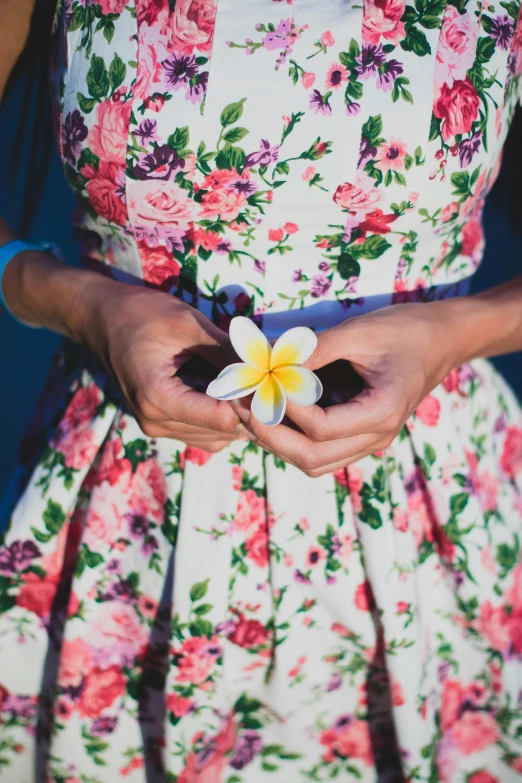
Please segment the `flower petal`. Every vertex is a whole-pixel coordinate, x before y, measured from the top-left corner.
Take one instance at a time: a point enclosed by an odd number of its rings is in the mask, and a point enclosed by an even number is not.
[[[291,366],[278,368],[273,373],[281,385],[287,398],[292,402],[298,405],[307,406],[315,404],[321,397],[323,390],[321,382],[313,372],[303,367]]]
[[[251,408],[251,412],[257,420],[266,425],[274,426],[280,423],[284,415],[286,408],[286,398],[283,389],[273,374],[269,374],[265,379],[256,392],[253,398]]]
[[[306,327],[294,327],[283,333],[278,339],[272,348],[271,367],[273,369],[283,366],[301,364],[305,362],[311,355],[317,346],[317,338],[314,332],[310,329]]]
[[[256,368],[244,363],[235,363],[226,367],[218,376],[215,380],[210,383],[207,389],[207,394],[212,397],[221,400],[227,400],[238,399],[254,392],[263,381],[266,375],[266,373]]]
[[[233,347],[240,358],[245,362],[261,370],[268,371],[270,367],[270,363],[271,347],[266,337],[256,325],[248,318],[241,316],[237,316],[232,319],[229,330],[229,336]]]

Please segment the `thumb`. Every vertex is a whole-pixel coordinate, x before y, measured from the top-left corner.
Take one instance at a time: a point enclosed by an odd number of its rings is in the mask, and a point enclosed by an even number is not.
[[[210,363],[220,371],[227,364],[232,360],[227,360],[229,355],[233,354],[233,350],[227,333],[218,327],[200,313],[196,312],[195,315],[198,326],[191,351],[200,356]]]

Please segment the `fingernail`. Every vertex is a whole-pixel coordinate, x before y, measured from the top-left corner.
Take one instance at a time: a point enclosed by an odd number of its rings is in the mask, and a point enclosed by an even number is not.
[[[240,405],[238,405],[235,409],[236,413],[243,423],[248,423],[250,416],[250,411]]]

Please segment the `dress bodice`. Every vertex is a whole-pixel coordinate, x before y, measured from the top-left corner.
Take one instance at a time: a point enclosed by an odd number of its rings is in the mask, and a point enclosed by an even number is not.
[[[179,294],[223,323],[234,313],[314,320],[314,313],[332,320],[372,299],[387,303],[461,282],[471,275],[483,256],[482,206],[500,165],[502,148],[518,96],[522,60],[519,3],[428,0],[325,0],[130,0],[103,0],[98,5],[68,0],[58,8],[55,30],[59,53],[55,83],[59,144],[67,176],[79,200],[78,224],[84,230],[85,256]]]

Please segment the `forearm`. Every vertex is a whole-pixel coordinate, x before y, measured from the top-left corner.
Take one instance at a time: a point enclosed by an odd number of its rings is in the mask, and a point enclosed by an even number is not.
[[[441,317],[445,319],[448,348],[454,355],[454,365],[462,364],[475,358],[486,358],[522,350],[522,275],[507,283],[476,295],[435,303],[439,307]]]
[[[92,322],[96,311],[96,303],[108,286],[117,284],[96,273],[68,266],[48,253],[27,251],[17,255],[8,263],[3,276],[3,292],[7,305],[14,316],[27,323],[44,327],[69,337],[79,342],[91,343]],[[4,222],[0,221],[0,246],[16,237]]]

